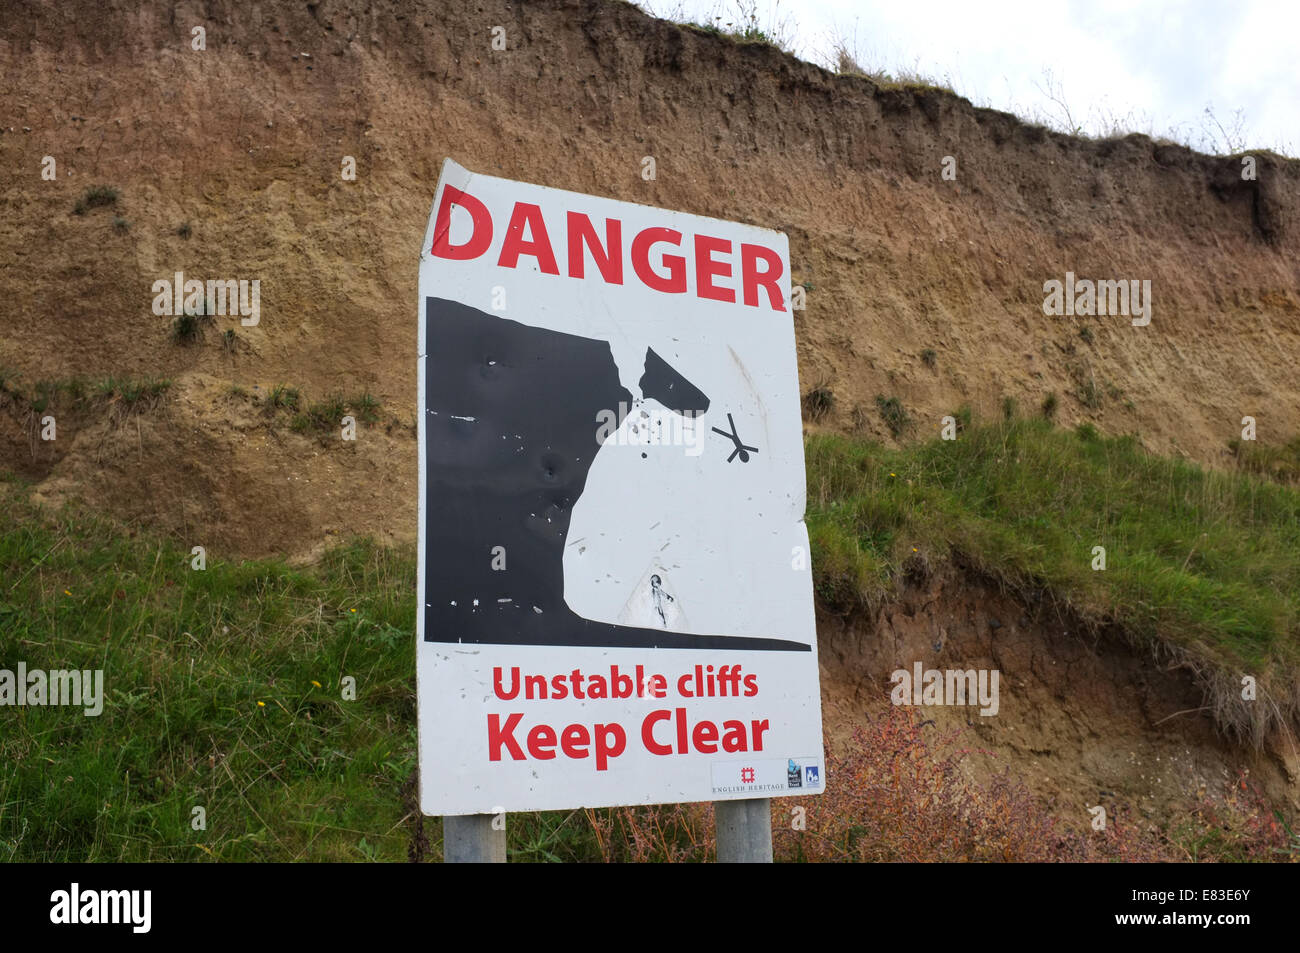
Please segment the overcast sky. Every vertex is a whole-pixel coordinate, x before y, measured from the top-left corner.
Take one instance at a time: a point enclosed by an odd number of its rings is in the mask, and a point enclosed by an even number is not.
[[[837,37],[856,50],[859,63],[869,69],[913,71],[943,81],[974,102],[1064,126],[1064,112],[1044,91],[1055,91],[1068,106],[1075,122],[1094,134],[1107,132],[1116,120],[1127,130],[1174,138],[1200,148],[1223,151],[1224,137],[1204,113],[1208,105],[1231,138],[1239,130],[1247,148],[1274,148],[1294,156],[1300,148],[1300,0],[972,0],[802,0],[796,3],[755,0],[760,27],[787,38],[796,55],[824,65]],[[708,22],[721,13],[721,24],[739,21],[737,0],[648,0],[639,5],[662,17]]]

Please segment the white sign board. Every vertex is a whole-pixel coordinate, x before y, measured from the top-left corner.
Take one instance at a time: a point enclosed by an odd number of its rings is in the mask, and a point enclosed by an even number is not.
[[[816,636],[806,528],[803,447],[786,236],[765,229],[478,175],[445,162],[421,253],[419,289],[420,487],[418,676],[421,807],[426,814],[447,815],[816,794],[824,783]]]

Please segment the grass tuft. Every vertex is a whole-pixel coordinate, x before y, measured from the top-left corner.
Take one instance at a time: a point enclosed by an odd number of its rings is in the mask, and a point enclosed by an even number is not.
[[[834,407],[835,400],[834,395],[829,386],[824,383],[820,383],[803,396],[803,404],[804,412],[811,421],[819,421],[828,415]]]
[[[1055,392],[1049,392],[1044,398],[1041,404],[1041,414],[1044,419],[1050,421],[1054,421],[1059,407],[1059,401]]]
[[[183,313],[174,318],[172,324],[171,337],[174,343],[181,346],[188,346],[197,343],[202,337],[202,320],[201,316]]]
[[[120,195],[119,190],[113,187],[105,185],[97,185],[87,189],[74,205],[74,214],[83,215],[91,209],[95,208],[115,205]]]
[[[295,396],[294,407],[295,413],[290,423],[291,430],[298,433],[324,433],[340,427],[344,416],[351,415],[360,423],[372,425],[380,421],[381,402],[366,390],[359,394],[349,397],[339,393],[330,394],[324,400],[307,405],[305,409],[298,410],[299,404]]]
[[[141,379],[121,378],[109,376],[94,383],[93,388],[94,395],[101,400],[116,406],[123,413],[146,410],[156,405],[163,395],[171,387],[171,381],[167,379]]]
[[[270,393],[267,401],[269,406],[274,409],[284,408],[295,412],[299,407],[301,395],[299,390],[285,385],[276,385]]]
[[[878,394],[875,399],[881,416],[892,436],[898,438],[902,433],[909,423],[909,418],[899,398],[895,396],[887,397]]]

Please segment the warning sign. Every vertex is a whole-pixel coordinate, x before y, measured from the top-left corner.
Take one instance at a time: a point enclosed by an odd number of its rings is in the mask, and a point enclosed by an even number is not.
[[[421,804],[425,814],[460,814],[814,794],[821,790],[822,751],[816,639],[806,530],[802,436],[786,236],[764,229],[478,175],[445,162],[421,253],[419,281],[420,507],[418,673]]]

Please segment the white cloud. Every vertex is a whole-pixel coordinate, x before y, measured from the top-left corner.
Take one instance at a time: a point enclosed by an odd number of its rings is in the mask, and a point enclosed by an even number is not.
[[[1059,86],[1075,120],[1093,134],[1107,132],[1113,119],[1128,130],[1167,135],[1208,148],[1217,132],[1203,112],[1208,105],[1231,133],[1236,110],[1242,110],[1242,133],[1248,147],[1279,147],[1293,155],[1300,147],[1300,75],[1296,38],[1300,33],[1300,5],[1288,0],[1240,0],[1229,5],[1213,0],[1011,0],[987,3],[953,0],[902,3],[879,0],[824,0],[796,5],[762,0],[756,6],[760,27],[786,21],[798,56],[824,63],[835,37],[855,43],[862,66],[892,72],[913,71],[947,82],[974,102],[1033,118],[1063,119],[1063,111],[1044,94],[1049,70]],[[723,12],[723,22],[740,20],[737,5],[713,0],[672,0],[672,4],[650,0],[654,10],[704,22]]]

